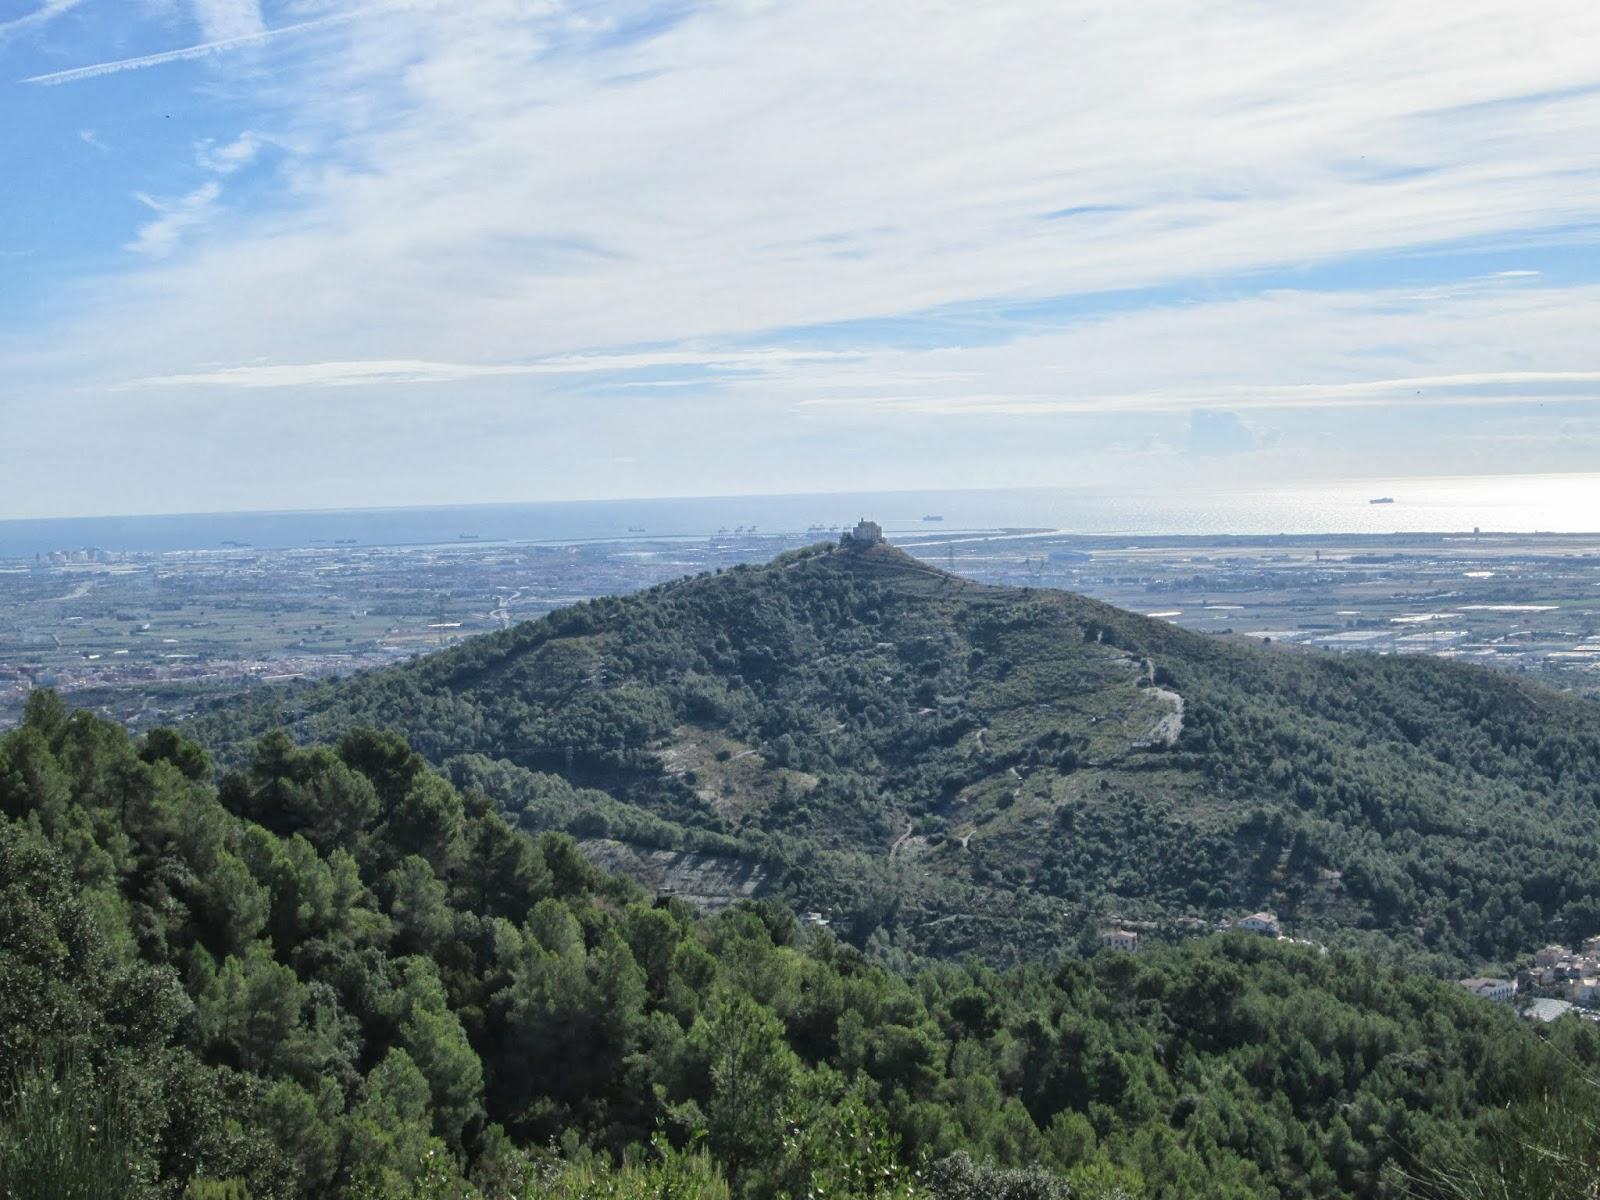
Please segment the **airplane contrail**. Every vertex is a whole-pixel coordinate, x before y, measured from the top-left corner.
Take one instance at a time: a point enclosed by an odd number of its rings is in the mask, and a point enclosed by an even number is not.
[[[0,23],[0,37],[21,29],[46,22],[78,6],[83,0],[47,0],[40,8],[28,14]]]
[[[54,86],[116,73],[202,57],[247,45],[260,43],[287,34],[304,31],[348,19],[342,15],[319,18],[260,32],[137,57],[96,64],[28,77],[19,82]]]

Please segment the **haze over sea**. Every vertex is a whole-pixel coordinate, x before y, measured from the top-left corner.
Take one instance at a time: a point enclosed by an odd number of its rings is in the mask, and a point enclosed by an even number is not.
[[[1059,489],[946,490],[557,502],[351,510],[231,513],[17,520],[0,522],[0,558],[24,559],[58,550],[87,548],[144,553],[239,548],[282,549],[336,545],[391,546],[492,542],[577,542],[624,538],[694,538],[738,530],[775,536],[850,524],[863,515],[879,521],[890,535],[1048,528],[1074,534],[1165,536],[1458,532],[1563,533],[1600,532],[1600,473],[1381,479],[1311,483],[1253,490]]]

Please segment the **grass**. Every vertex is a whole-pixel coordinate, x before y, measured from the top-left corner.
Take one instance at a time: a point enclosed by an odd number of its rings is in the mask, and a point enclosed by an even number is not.
[[[32,1069],[23,1072],[10,1085],[0,1106],[0,1195],[9,1200],[123,1200],[136,1194],[138,1185],[136,1141],[128,1115],[115,1089],[105,1089],[83,1068],[69,1066],[61,1070]]]

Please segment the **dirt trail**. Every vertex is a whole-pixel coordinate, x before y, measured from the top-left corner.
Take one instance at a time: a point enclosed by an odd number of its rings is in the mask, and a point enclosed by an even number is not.
[[[1183,697],[1178,693],[1164,688],[1152,687],[1148,693],[1168,702],[1171,706],[1171,710],[1153,725],[1147,736],[1147,743],[1163,742],[1168,745],[1176,743],[1182,732],[1185,707]]]

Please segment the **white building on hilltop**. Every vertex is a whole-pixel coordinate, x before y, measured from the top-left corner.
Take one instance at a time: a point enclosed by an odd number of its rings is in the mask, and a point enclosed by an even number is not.
[[[878,523],[862,518],[853,531],[846,532],[841,538],[841,544],[854,547],[867,547],[884,542],[882,528]]]
[[[1103,947],[1116,951],[1133,952],[1137,950],[1138,942],[1138,933],[1121,929],[1110,929],[1102,932],[1101,937]]]
[[[1239,927],[1247,931],[1273,937],[1279,937],[1281,930],[1276,914],[1269,911],[1263,911],[1246,916],[1240,920]]]

